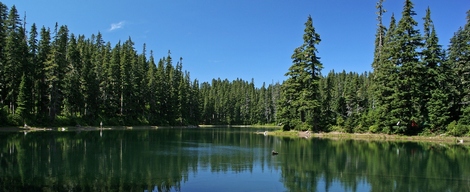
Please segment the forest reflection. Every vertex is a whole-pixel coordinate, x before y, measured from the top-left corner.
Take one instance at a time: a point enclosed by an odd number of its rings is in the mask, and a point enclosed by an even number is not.
[[[36,132],[27,134],[8,132],[0,133],[0,191],[179,191],[190,180],[202,173],[209,173],[215,176],[274,170],[279,174],[278,179],[271,182],[281,182],[287,191],[327,191],[337,188],[346,191],[470,191],[470,173],[468,169],[470,162],[469,146],[408,142],[390,142],[314,139],[300,139],[267,137],[238,129],[198,129],[194,130],[172,129],[160,129],[158,130],[134,130],[94,131],[70,132]],[[271,149],[276,149],[280,155],[270,156]]]

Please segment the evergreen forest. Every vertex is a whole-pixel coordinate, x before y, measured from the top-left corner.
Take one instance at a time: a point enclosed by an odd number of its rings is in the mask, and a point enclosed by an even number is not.
[[[330,71],[322,74],[321,50],[316,48],[321,42],[321,36],[315,30],[312,17],[308,16],[301,45],[293,51],[291,68],[286,69],[287,80],[257,87],[252,80],[237,79],[232,81],[215,77],[211,82],[201,82],[190,77],[190,72],[183,70],[183,57],[173,58],[171,52],[155,57],[153,51],[148,51],[145,44],[138,49],[131,38],[114,44],[105,41],[101,33],[93,34],[88,37],[70,32],[66,25],[44,26],[40,27],[33,23],[27,29],[26,18],[22,19],[15,6],[8,7],[0,1],[0,126],[22,126],[26,124],[32,126],[97,126],[102,122],[106,125],[141,125],[178,126],[207,124],[214,125],[280,125],[283,130],[309,130],[319,132],[337,131],[342,132],[361,132],[414,135],[419,134],[426,135],[447,134],[457,136],[470,135],[470,11],[467,12],[466,23],[455,32],[447,48],[439,44],[438,33],[434,27],[430,8],[419,19],[410,0],[404,0],[403,9],[398,21],[392,12],[389,25],[382,22],[385,11],[382,0],[377,3],[377,26],[372,72],[362,72]]]

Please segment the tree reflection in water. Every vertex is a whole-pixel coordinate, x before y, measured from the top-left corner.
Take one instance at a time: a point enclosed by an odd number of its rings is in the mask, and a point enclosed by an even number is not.
[[[32,132],[27,134],[7,132],[0,133],[0,191],[175,191],[196,189],[191,187],[212,186],[211,190],[230,188],[257,189],[270,189],[282,191],[423,191],[470,191],[469,152],[468,146],[405,142],[390,142],[314,139],[299,139],[268,137],[251,133],[253,129],[160,129],[156,130],[128,130],[65,132]],[[270,156],[273,148],[280,153],[275,156]]]

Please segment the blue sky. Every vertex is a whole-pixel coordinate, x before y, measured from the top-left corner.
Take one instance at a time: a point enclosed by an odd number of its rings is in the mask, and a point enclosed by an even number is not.
[[[297,0],[293,1],[281,0],[164,0],[160,1],[150,0],[129,1],[119,0],[91,0],[75,1],[53,0],[2,0],[9,8],[14,4],[23,19],[26,12],[28,30],[33,22],[39,27],[44,26],[53,29],[56,21],[61,25],[67,25],[71,33],[88,36],[101,32],[105,41],[115,45],[119,40],[124,41],[131,37],[137,51],[141,52],[143,44],[147,44],[147,54],[152,49],[156,59],[166,56],[169,49],[175,61],[183,56],[183,70],[189,71],[192,79],[197,79],[201,82],[210,81],[214,78],[233,80],[239,78],[249,81],[253,78],[258,87],[264,83],[281,82],[286,79],[284,75],[292,63],[291,56],[294,49],[303,43],[302,37],[305,23],[309,14],[312,16],[315,29],[320,34],[322,41],[317,47],[324,67],[322,73],[326,74],[333,69],[338,72],[343,70],[361,72],[370,71],[374,47],[374,41],[377,23],[375,12],[376,0]],[[418,28],[422,29],[425,10],[429,5],[441,46],[447,48],[449,40],[458,29],[466,24],[466,11],[470,9],[470,3],[465,0],[414,0],[416,14],[415,19],[419,24]],[[384,20],[386,27],[392,13],[400,20],[404,0],[388,0],[383,4],[387,10]]]

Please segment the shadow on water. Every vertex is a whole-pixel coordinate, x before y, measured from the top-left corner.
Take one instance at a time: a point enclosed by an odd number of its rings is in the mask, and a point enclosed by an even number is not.
[[[118,130],[69,132],[31,132],[26,135],[20,132],[0,132],[0,191],[191,191],[235,191],[239,190],[260,191],[445,191],[470,191],[470,155],[468,146],[431,144],[427,143],[362,141],[343,140],[278,138],[254,133],[254,129],[234,128],[205,128],[199,129]],[[276,150],[279,154],[272,156],[271,150]]]

